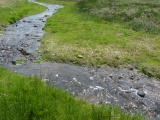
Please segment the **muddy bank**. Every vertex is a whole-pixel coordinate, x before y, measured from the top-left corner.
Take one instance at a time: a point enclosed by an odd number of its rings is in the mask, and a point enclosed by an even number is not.
[[[62,6],[56,5],[50,5],[46,4],[38,3],[47,7],[47,9],[43,13],[27,17],[19,21],[14,24],[7,27],[1,37],[0,44],[0,64],[9,69],[22,74],[36,76],[47,82],[48,84],[69,92],[70,93],[75,96],[83,99],[90,103],[97,104],[113,104],[117,105],[122,109],[131,113],[136,113],[140,111],[148,118],[152,120],[160,120],[160,82],[154,79],[149,78],[142,74],[137,73],[137,70],[133,69],[133,68],[129,70],[124,68],[123,69],[119,69],[107,67],[103,67],[98,68],[94,67],[84,67],[65,64],[55,63],[49,63],[33,64],[38,57],[38,48],[40,45],[40,40],[44,33],[43,28],[48,17],[52,15],[57,9],[62,8]],[[19,65],[18,61],[24,63],[21,65]],[[35,0],[30,0],[28,1],[32,2]]]

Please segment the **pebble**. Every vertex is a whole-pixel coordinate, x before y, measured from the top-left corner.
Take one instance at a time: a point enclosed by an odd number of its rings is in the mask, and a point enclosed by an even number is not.
[[[32,26],[35,27],[39,27],[36,25]]]
[[[143,90],[138,90],[137,94],[141,97],[145,97],[145,94]]]
[[[96,70],[92,69],[90,72],[91,76],[92,75],[96,74]]]
[[[109,77],[112,78],[113,76],[113,74],[110,74]]]
[[[14,60],[10,62],[14,65],[16,65],[16,61],[15,62]]]
[[[131,74],[130,79],[133,80],[134,78],[133,74],[132,76]]]
[[[118,79],[122,79],[123,77],[124,76],[120,75],[119,74]]]
[[[140,89],[144,86],[140,83],[134,83],[133,86],[134,89]]]
[[[83,58],[83,56],[82,55],[78,55],[77,58]]]

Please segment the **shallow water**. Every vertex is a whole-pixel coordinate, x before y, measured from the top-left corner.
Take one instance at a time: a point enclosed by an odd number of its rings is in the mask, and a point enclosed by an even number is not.
[[[39,14],[30,16],[25,18],[18,21],[14,24],[7,27],[4,32],[2,36],[0,36],[0,51],[1,49],[0,56],[0,60],[1,64],[9,64],[12,62],[10,61],[22,60],[26,63],[31,62],[36,59],[37,55],[37,52],[40,45],[40,40],[44,34],[44,32],[42,29],[44,26],[47,19],[48,18],[60,8],[62,8],[62,6],[58,5],[52,5],[40,3],[37,4],[43,5],[48,8],[45,11]],[[30,2],[32,1],[34,0],[30,0]],[[36,1],[35,3],[37,3]]]
[[[14,24],[7,27],[1,37],[0,46],[0,64],[4,66],[13,71],[26,75],[36,76],[47,82],[48,84],[69,92],[70,93],[75,96],[83,99],[90,103],[97,104],[111,104],[118,105],[120,108],[133,114],[138,112],[142,112],[146,117],[152,120],[160,120],[160,83],[158,80],[149,78],[143,74],[137,73],[137,70],[132,68],[129,70],[130,67],[124,67],[120,69],[103,66],[99,68],[93,67],[85,67],[66,64],[45,62],[40,64],[33,64],[34,60],[39,56],[37,52],[40,45],[40,40],[44,33],[43,28],[47,19],[60,8],[63,6],[57,5],[50,5],[46,4],[38,3],[47,7],[47,10],[40,14],[30,16],[18,21]],[[16,61],[20,59],[25,63],[22,65],[18,65]],[[30,2],[34,2],[33,0],[29,0]]]

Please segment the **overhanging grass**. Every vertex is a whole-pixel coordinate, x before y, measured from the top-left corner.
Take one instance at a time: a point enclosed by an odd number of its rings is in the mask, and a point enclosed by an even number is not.
[[[118,22],[108,22],[96,17],[90,15],[86,13],[78,12],[76,9],[74,2],[65,2],[65,8],[61,9],[50,18],[47,22],[45,28],[46,33],[42,40],[42,44],[41,48],[42,52],[42,56],[45,60],[52,61],[78,64],[83,65],[92,65],[96,66],[101,65],[108,65],[117,67],[124,64],[130,64],[142,71],[151,77],[156,77],[160,78],[160,50],[159,52],[160,44],[160,35],[153,35],[145,33],[139,33],[132,30],[124,28],[122,24]]]
[[[36,78],[30,77],[25,77],[11,72],[1,67],[0,68],[0,117],[1,115],[0,120],[110,120],[116,120],[114,119],[123,120],[140,120],[144,119],[140,116],[131,116],[124,113],[120,111],[120,110],[113,106],[103,105],[92,105],[88,104],[85,102],[76,98],[74,98],[67,93],[49,86],[42,81]],[[114,118],[117,117],[119,118]]]
[[[19,0],[21,1],[15,0],[8,0],[7,4],[8,3],[10,3],[6,5],[4,1],[4,4],[0,4],[0,28],[1,30],[3,26],[4,27],[7,24],[11,24],[24,17],[25,16],[27,16],[33,14],[39,13],[45,10],[46,8],[42,6],[32,3],[27,2],[27,0]]]

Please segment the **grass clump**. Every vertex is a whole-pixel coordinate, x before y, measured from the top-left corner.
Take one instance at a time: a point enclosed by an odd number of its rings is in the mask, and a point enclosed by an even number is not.
[[[0,6],[0,16],[2,16],[4,17],[1,17],[0,22],[0,29],[4,28],[6,24],[10,24],[14,23],[18,20],[24,17],[29,15],[38,13],[44,11],[46,8],[42,6],[32,3],[27,2],[27,0],[6,0],[8,1],[2,0],[2,2],[0,2],[1,3]]]
[[[73,97],[67,93],[57,89],[49,86],[42,81],[36,78],[30,77],[25,77],[18,74],[13,73],[1,67],[0,68],[0,117],[1,115],[0,120],[55,120],[76,120],[74,119],[81,120],[115,120],[114,116],[115,117],[118,117],[118,120],[140,120],[144,119],[140,116],[132,116],[124,113],[120,111],[120,110],[113,106],[103,105],[90,105],[83,101]]]

